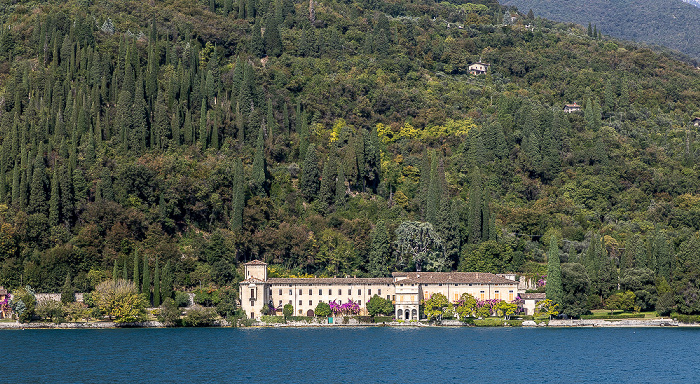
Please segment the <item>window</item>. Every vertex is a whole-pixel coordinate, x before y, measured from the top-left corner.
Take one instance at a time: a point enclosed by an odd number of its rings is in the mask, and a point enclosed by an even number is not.
[[[281,297],[282,293],[282,289],[279,289],[279,294]]]
[[[283,305],[282,304],[282,300],[279,300],[279,306]]]
[[[348,295],[352,295],[352,290],[350,289],[348,289]]]
[[[301,289],[299,289],[299,294],[300,296],[303,295],[303,290]]]
[[[289,291],[289,295],[291,296],[293,294],[291,288]]]
[[[390,295],[386,295],[386,299],[389,300],[390,300]]]
[[[381,296],[382,294],[382,290],[380,289],[378,289],[378,295]]]
[[[302,303],[302,300],[299,300],[299,304],[301,307]]]
[[[368,296],[371,296],[371,289],[368,289]]]
[[[338,289],[338,295],[342,295],[342,290],[340,289]]]
[[[292,304],[292,300],[288,300],[290,301],[287,303],[291,305]]]
[[[484,300],[485,298],[485,291],[480,291],[480,300]]]
[[[309,289],[309,294],[310,296],[314,294],[312,292],[314,291],[311,289]]]
[[[442,286],[442,283],[437,284],[440,286]]]
[[[255,298],[255,289],[253,288],[251,288],[250,292],[250,296],[251,298]]]
[[[272,296],[272,292],[273,292],[271,288],[269,290],[269,295]]]
[[[495,298],[496,300],[500,300],[500,293],[497,289],[494,293],[495,293]]]
[[[457,301],[459,300],[459,296],[458,293],[455,293],[454,296],[454,300]]]
[[[312,306],[312,300],[309,300],[309,306]]]
[[[512,301],[513,301],[514,297],[512,296],[514,296],[514,292],[513,290],[509,290],[509,297],[508,295],[509,299],[507,300]]]
[[[395,301],[396,300],[395,295],[392,295],[392,301]]]
[[[328,295],[332,295],[332,291],[330,288],[328,291]]]
[[[322,289],[319,289],[319,295],[322,295]]]
[[[298,311],[299,315],[302,315],[303,314],[303,310],[299,309]]]
[[[428,291],[425,291],[424,294],[424,300],[429,300],[430,296]]]
[[[362,295],[361,290],[362,289],[358,289],[358,296],[361,296]]]

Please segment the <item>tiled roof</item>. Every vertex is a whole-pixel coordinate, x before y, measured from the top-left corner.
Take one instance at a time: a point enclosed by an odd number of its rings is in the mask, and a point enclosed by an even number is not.
[[[241,284],[246,283],[263,283],[266,281],[253,277],[246,279],[242,281],[241,280]]]
[[[489,273],[475,272],[395,272],[393,277],[407,277],[397,283],[431,284],[448,283],[466,283],[489,284],[502,284],[515,285],[517,282]]]
[[[520,298],[524,300],[542,300],[546,299],[546,294],[544,293],[522,293],[518,295],[521,297]]]
[[[268,264],[264,262],[259,260],[254,260],[244,264],[242,265],[266,265]]]
[[[394,280],[393,278],[354,278],[349,278],[268,278],[267,282],[273,284],[342,284],[346,285],[363,284],[393,284]]]
[[[0,289],[0,296],[4,296],[7,295],[7,290],[5,289]]]

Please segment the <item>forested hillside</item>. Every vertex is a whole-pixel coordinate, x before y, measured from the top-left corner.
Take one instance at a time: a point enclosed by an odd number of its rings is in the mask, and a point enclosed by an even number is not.
[[[696,60],[700,60],[700,12],[699,3],[694,0],[662,0],[658,1],[644,0],[619,0],[605,1],[601,0],[585,1],[547,0],[506,0],[503,4],[514,5],[525,11],[532,9],[537,16],[563,22],[572,22],[584,25],[591,23],[599,28],[603,33],[617,38],[642,42],[668,47],[688,55]]]
[[[664,310],[700,311],[700,192],[697,129],[689,123],[700,108],[700,73],[690,66],[650,50],[590,37],[582,27],[507,14],[498,3],[368,1],[196,0],[140,1],[3,1],[0,5],[0,285],[12,288],[29,284],[40,291],[58,291],[69,275],[76,290],[87,291],[113,274],[139,280],[139,260],[146,259],[147,270],[165,267],[178,289],[231,285],[240,280],[240,263],[258,258],[271,264],[271,276],[326,275],[384,276],[395,270],[447,270],[513,272],[537,279],[546,272],[546,252],[561,253],[565,311],[574,315],[599,306],[619,288],[635,292],[641,309],[653,308],[661,296]],[[479,60],[491,64],[488,75],[468,75],[468,65]],[[582,104],[582,112],[563,114],[564,103]]]

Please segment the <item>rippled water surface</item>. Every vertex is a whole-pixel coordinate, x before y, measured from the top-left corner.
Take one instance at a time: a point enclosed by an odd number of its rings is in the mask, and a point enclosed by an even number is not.
[[[683,328],[549,329],[500,328],[338,328],[237,329],[161,329],[65,330],[0,330],[0,352],[3,370],[0,382],[86,382],[176,382],[353,383],[366,382],[389,383],[521,383],[695,383],[700,382],[700,329]]]

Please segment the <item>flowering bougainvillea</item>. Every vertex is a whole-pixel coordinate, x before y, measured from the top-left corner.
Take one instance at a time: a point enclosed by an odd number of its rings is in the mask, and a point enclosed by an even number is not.
[[[360,307],[359,302],[354,302],[350,299],[345,303],[339,304],[334,300],[329,302],[331,310],[334,315],[357,315],[360,311]]]
[[[5,316],[11,311],[10,304],[11,295],[8,293],[5,297],[3,301],[0,301],[0,315],[1,313],[4,317]]]

